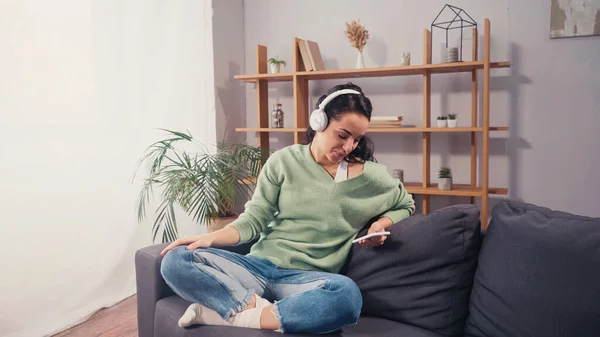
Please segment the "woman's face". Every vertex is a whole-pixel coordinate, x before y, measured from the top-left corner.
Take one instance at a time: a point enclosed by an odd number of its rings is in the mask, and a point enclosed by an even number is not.
[[[316,133],[313,144],[317,146],[321,153],[325,155],[330,162],[334,163],[338,163],[355,149],[361,137],[367,132],[369,125],[368,119],[363,115],[353,112],[349,112],[338,116],[340,120],[330,119],[328,126],[324,131]]]

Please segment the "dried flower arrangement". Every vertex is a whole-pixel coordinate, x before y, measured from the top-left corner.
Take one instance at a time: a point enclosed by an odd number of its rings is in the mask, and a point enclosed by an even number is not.
[[[352,47],[357,49],[361,54],[369,38],[369,32],[364,26],[360,24],[360,19],[357,20],[354,20],[350,23],[346,23],[346,27],[345,34],[347,38],[348,38],[350,42]]]

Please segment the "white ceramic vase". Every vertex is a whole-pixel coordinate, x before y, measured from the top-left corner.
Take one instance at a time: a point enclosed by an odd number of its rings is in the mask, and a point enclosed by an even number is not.
[[[442,128],[445,127],[446,127],[446,122],[448,121],[444,120],[437,120],[437,123],[438,127]]]
[[[356,69],[360,69],[364,68],[364,62],[363,53],[360,51],[358,51],[358,54],[356,64]]]
[[[457,126],[457,119],[452,119],[454,120],[448,119],[450,120],[447,120],[448,127],[451,128],[456,128]]]

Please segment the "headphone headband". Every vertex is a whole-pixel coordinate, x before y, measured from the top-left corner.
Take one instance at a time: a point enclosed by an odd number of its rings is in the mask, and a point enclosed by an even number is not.
[[[341,95],[348,94],[359,94],[360,96],[360,92],[357,91],[352,89],[343,89],[336,91],[327,96],[321,103],[319,106],[319,109],[324,110],[327,104],[335,98]]]
[[[324,110],[328,103],[335,98],[341,95],[348,94],[356,94],[360,95],[360,92],[352,89],[341,89],[330,94],[320,103],[318,108],[311,113],[309,120],[312,129],[316,131],[323,131],[327,127],[328,123],[328,118]]]

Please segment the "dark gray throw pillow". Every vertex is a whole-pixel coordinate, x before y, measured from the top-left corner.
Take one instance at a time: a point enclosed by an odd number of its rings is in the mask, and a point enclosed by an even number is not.
[[[600,337],[600,218],[583,217],[526,203],[507,200],[496,205],[492,211],[492,220],[489,226],[481,249],[478,269],[476,273],[466,331],[467,336],[526,337],[530,336],[559,337],[563,336]]]
[[[479,208],[474,205],[454,205],[433,212],[427,215],[416,215],[395,224],[390,228],[391,234],[382,246],[375,248],[364,248],[358,244],[353,245],[346,267],[343,272],[357,283],[363,295],[362,315],[381,317],[426,329],[450,336],[462,335],[468,312],[469,299],[481,241]],[[366,227],[359,235],[366,234]]]

